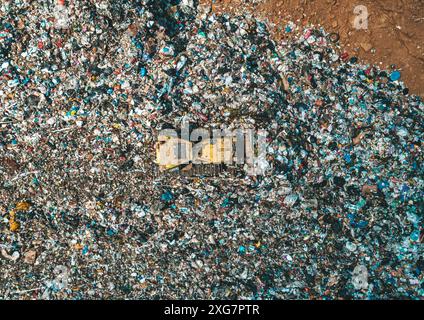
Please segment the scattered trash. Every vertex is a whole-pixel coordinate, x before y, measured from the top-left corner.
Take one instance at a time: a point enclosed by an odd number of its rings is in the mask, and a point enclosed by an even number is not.
[[[358,62],[357,58],[340,46],[339,35],[313,25],[303,26],[291,23],[284,29],[293,39],[274,42],[265,23],[251,16],[216,15],[192,1],[141,0],[137,1],[106,0],[93,2],[79,1],[14,2],[0,5],[0,229],[2,276],[5,281],[0,290],[1,299],[32,298],[79,299],[155,299],[159,298],[208,299],[246,298],[251,299],[368,298],[420,298],[424,297],[422,256],[423,212],[423,103],[419,97],[410,95],[398,71],[388,72]],[[159,130],[180,128],[185,120],[195,129],[251,129],[267,131],[266,154],[253,164],[261,169],[261,175],[250,175],[229,165],[211,175],[204,167],[198,174],[173,175],[178,166],[161,171],[155,163]]]
[[[35,263],[37,255],[36,251],[32,250],[30,250],[24,253],[24,262],[31,265]]]
[[[392,81],[396,81],[400,79],[401,77],[401,73],[399,71],[395,71],[391,73],[390,78]]]

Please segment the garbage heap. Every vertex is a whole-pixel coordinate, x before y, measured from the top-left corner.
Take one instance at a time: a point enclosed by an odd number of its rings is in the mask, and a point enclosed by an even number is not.
[[[327,299],[422,298],[424,294],[423,223],[423,104],[420,97],[410,95],[401,78],[401,70],[379,70],[377,66],[363,65],[338,46],[337,37],[316,26],[301,27],[293,23],[286,25],[287,41],[273,42],[265,23],[247,14],[239,16],[215,15],[195,1],[122,0],[98,1],[14,1],[3,1],[0,6],[0,255],[1,274],[0,297],[4,299],[43,298],[49,299],[116,298],[141,299],[228,299]],[[155,144],[159,131],[165,127],[178,128],[184,120],[199,128],[260,128],[268,133],[264,175],[234,175],[225,171],[214,177],[178,176],[155,172]]]

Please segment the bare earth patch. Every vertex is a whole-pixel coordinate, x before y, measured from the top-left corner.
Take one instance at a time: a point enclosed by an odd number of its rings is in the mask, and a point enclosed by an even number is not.
[[[383,69],[398,68],[402,73],[402,79],[409,87],[411,92],[424,97],[424,2],[420,0],[262,0],[215,0],[213,7],[214,12],[243,12],[247,10],[264,19],[269,21],[277,40],[289,36],[285,31],[286,22],[291,21],[303,25],[311,24],[321,25],[329,32],[337,32],[340,36],[340,42],[345,51],[358,57],[362,62],[379,65]],[[354,12],[354,8],[361,5],[366,6],[368,13],[368,29],[356,29],[353,24],[357,16]],[[210,4],[212,0],[200,0],[205,4]]]

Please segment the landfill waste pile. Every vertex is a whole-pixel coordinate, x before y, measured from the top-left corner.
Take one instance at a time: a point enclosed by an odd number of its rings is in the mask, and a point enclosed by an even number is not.
[[[424,295],[423,216],[423,103],[420,97],[411,95],[401,80],[401,70],[380,70],[374,66],[359,64],[356,57],[348,56],[338,44],[337,34],[329,34],[317,26],[300,27],[294,22],[285,27],[286,32],[295,35],[291,40],[274,43],[265,23],[247,15],[216,15],[192,0],[29,1],[1,1],[0,10],[0,299],[422,299]],[[231,174],[225,170],[218,175],[189,177],[154,172],[157,132],[166,127],[178,128],[184,120],[199,128],[254,128],[268,131],[264,175]]]

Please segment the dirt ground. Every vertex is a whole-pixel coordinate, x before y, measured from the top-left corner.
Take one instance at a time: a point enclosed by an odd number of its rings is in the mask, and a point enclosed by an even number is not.
[[[290,21],[304,25],[310,23],[324,26],[328,32],[337,32],[340,36],[340,43],[344,51],[356,56],[365,63],[370,63],[378,65],[384,69],[396,68],[402,72],[402,79],[410,89],[410,92],[424,97],[424,0],[419,0],[215,0],[213,6],[215,12],[238,12],[247,10],[268,21],[271,28],[277,39],[289,36],[285,31],[286,22]],[[354,21],[359,22],[359,27],[364,27],[364,21],[360,23],[358,15],[354,13],[354,8],[361,5],[365,6],[368,12],[368,29],[358,29],[354,28]],[[200,0],[205,4],[210,4],[212,0]],[[367,14],[362,10],[363,15]]]

